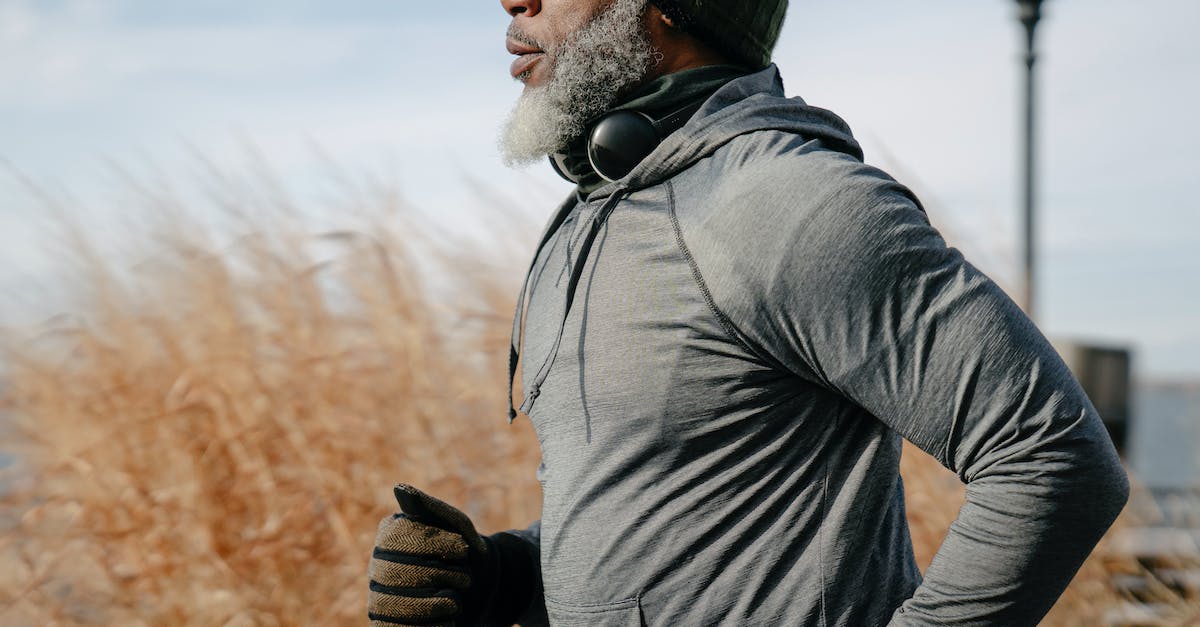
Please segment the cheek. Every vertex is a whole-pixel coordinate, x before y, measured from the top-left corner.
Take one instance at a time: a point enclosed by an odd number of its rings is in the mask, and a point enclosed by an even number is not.
[[[546,39],[544,43],[549,50],[556,50],[575,32],[585,27],[597,16],[602,12],[602,5],[607,4],[599,0],[567,0],[554,3],[558,6],[553,10],[547,11],[546,2],[542,3],[546,26]]]

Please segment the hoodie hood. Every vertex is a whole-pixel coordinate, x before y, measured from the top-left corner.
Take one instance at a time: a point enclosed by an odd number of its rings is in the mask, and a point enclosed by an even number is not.
[[[772,64],[763,70],[731,80],[713,94],[684,126],[668,137],[622,180],[603,186],[591,194],[590,198],[603,197],[619,187],[631,191],[655,185],[664,181],[709,155],[738,136],[762,130],[779,130],[793,132],[807,139],[821,141],[827,148],[844,153],[862,162],[863,154],[848,125],[839,117],[830,111],[809,105],[799,97],[785,97],[782,79],[777,66]]]

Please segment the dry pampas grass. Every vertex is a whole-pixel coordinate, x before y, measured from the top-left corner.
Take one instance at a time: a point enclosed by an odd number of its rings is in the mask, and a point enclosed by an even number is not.
[[[157,216],[137,239],[143,248],[118,257],[94,251],[96,243],[77,230],[69,241],[81,268],[76,315],[6,340],[4,407],[20,434],[5,440],[25,478],[9,476],[0,539],[0,625],[100,624],[197,625],[363,624],[365,615],[366,565],[377,520],[394,509],[389,486],[409,481],[465,509],[485,531],[524,525],[538,516],[537,444],[526,419],[505,426],[503,388],[509,324],[523,254],[455,240],[423,224],[395,193],[377,186],[347,190],[353,226],[330,232],[311,229],[289,196],[272,178],[221,175],[210,185],[211,197],[224,212],[223,227],[210,227],[164,189],[140,188],[147,215]],[[924,568],[962,500],[958,482],[925,455],[908,451],[904,464],[914,539]],[[1053,624],[1089,624],[1116,600],[1104,563],[1091,560],[1052,616]]]
[[[485,530],[523,525],[538,516],[537,445],[526,420],[507,428],[502,391],[511,307],[516,295],[512,269],[490,264],[479,246],[424,229],[396,195],[380,188],[370,193],[375,206],[357,212],[361,225],[333,232],[306,233],[297,208],[259,185],[243,195],[244,179],[220,182],[221,204],[238,207],[225,242],[169,196],[148,193],[147,217],[169,215],[143,235],[143,249],[123,259],[103,258],[79,232],[69,244],[83,259],[79,317],[56,322],[34,337],[8,340],[3,361],[8,363],[6,406],[24,441],[17,455],[33,480],[5,500],[25,510],[0,543],[0,625],[99,624],[245,625],[362,623],[365,616],[365,569],[378,519],[396,508],[389,487],[403,479],[461,505]]]

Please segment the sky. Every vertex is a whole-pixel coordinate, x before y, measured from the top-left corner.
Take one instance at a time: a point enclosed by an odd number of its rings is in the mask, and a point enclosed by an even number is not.
[[[129,234],[129,177],[193,177],[199,155],[232,168],[242,167],[252,146],[292,189],[319,190],[330,165],[395,181],[410,202],[452,229],[479,230],[497,206],[518,206],[535,230],[570,187],[543,165],[515,171],[502,166],[495,137],[521,87],[510,78],[502,36],[508,20],[497,2],[385,0],[0,0],[0,323],[23,316],[54,314],[54,277],[59,262],[45,205],[20,178],[67,199],[74,216],[96,235],[116,241]],[[1048,0],[1040,37],[1040,150],[1038,323],[1049,337],[1131,347],[1138,377],[1153,379],[1200,378],[1200,201],[1192,188],[1200,178],[1200,50],[1193,33],[1200,24],[1200,3],[1193,0]],[[1002,285],[1012,288],[1018,275],[1019,53],[1021,34],[1011,0],[850,0],[834,3],[793,3],[775,56],[789,93],[846,118],[864,146],[868,159],[914,189],[949,240]]]

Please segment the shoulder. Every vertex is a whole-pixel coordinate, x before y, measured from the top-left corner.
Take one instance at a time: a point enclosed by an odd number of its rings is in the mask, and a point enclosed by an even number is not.
[[[745,256],[790,251],[802,257],[844,254],[856,249],[870,248],[895,235],[897,226],[908,224],[924,229],[930,228],[922,207],[912,192],[885,172],[850,155],[827,148],[820,140],[783,130],[763,130],[739,136],[670,180],[674,213],[682,236],[699,259],[708,256],[730,265]]]

